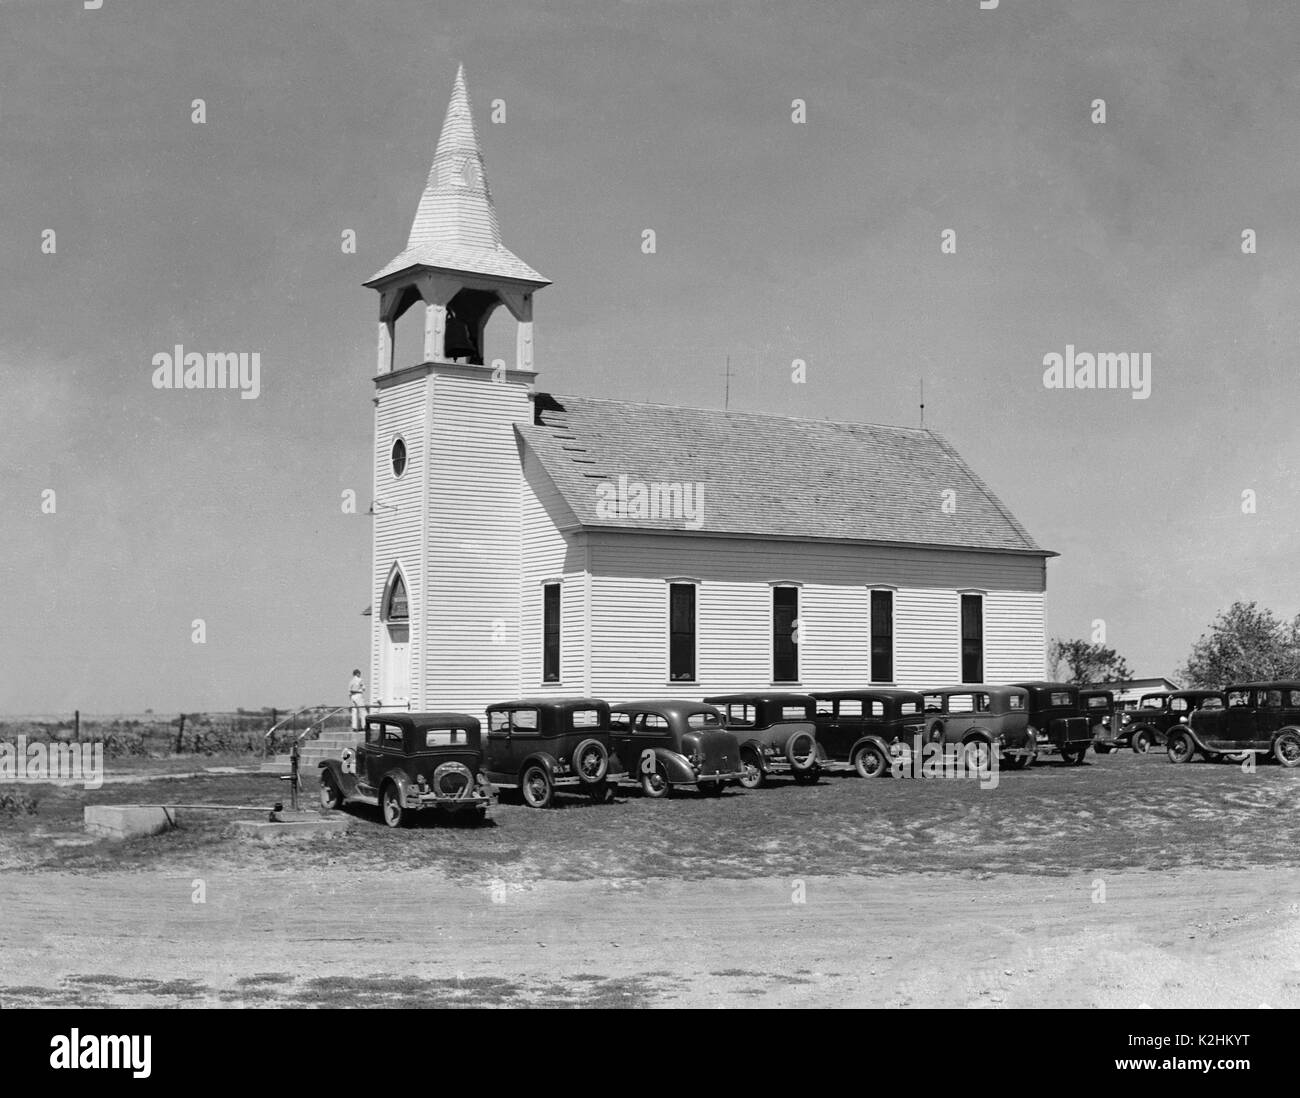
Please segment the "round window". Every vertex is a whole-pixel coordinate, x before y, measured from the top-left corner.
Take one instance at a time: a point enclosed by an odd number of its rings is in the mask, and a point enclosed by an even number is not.
[[[397,438],[392,445],[391,456],[391,460],[394,476],[401,478],[407,463],[407,454],[405,444],[401,438]]]

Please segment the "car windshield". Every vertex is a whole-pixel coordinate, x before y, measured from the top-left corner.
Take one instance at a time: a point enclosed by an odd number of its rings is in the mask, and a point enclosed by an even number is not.
[[[783,720],[798,720],[805,719],[808,715],[807,708],[803,705],[783,705],[781,712]]]
[[[918,704],[914,701],[905,701],[900,704],[899,710],[901,714],[905,716],[918,714]]]
[[[1074,700],[1071,692],[1065,691],[1054,691],[1050,693],[1048,705],[1052,707],[1067,707],[1072,705]]]
[[[1140,708],[1157,709],[1163,709],[1166,703],[1166,695],[1147,695],[1142,697],[1140,704]]]
[[[721,727],[721,721],[716,713],[705,711],[697,711],[686,715],[687,725],[692,728]]]
[[[1008,707],[1012,710],[1020,710],[1024,708],[1025,702],[1024,695],[1008,695]]]

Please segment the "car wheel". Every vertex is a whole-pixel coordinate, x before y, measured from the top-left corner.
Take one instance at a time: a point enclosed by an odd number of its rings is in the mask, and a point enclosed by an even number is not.
[[[888,762],[884,754],[875,744],[865,744],[854,753],[853,762],[855,770],[859,777],[866,778],[879,777],[888,770]]]
[[[520,787],[523,799],[529,807],[540,809],[549,807],[553,799],[554,786],[550,775],[546,768],[539,764],[532,764],[525,769],[521,778]]]
[[[802,730],[791,735],[786,745],[786,757],[792,769],[797,772],[807,772],[815,769],[818,764],[815,738],[813,734]]]
[[[990,744],[981,739],[974,739],[962,744],[965,767],[969,770],[988,770],[991,765],[992,749]]]
[[[1188,734],[1183,732],[1173,732],[1167,740],[1167,751],[1168,759],[1171,763],[1180,764],[1189,762],[1194,755],[1195,749],[1193,742]]]
[[[739,780],[740,785],[746,789],[752,789],[759,788],[765,784],[765,775],[760,762],[752,751],[741,753],[742,775]]]
[[[1288,730],[1280,733],[1273,742],[1273,755],[1281,766],[1288,768],[1294,768],[1300,765],[1300,733]]]
[[[1139,731],[1132,736],[1131,741],[1131,745],[1133,752],[1141,754],[1148,753],[1152,745],[1153,740],[1151,734],[1146,731]]]
[[[322,773],[320,780],[320,803],[322,808],[328,810],[335,810],[342,807],[342,794],[334,777],[326,771]]]
[[[593,739],[586,739],[579,744],[572,754],[571,761],[577,775],[582,782],[588,784],[603,784],[608,771],[609,759],[608,751],[600,741]]]
[[[642,772],[640,782],[643,794],[649,798],[659,799],[667,796],[671,788],[663,763],[657,758],[648,772]]]
[[[402,803],[398,789],[394,783],[390,782],[384,788],[381,794],[381,811],[385,824],[391,828],[398,828],[404,826],[408,820],[408,815]]]

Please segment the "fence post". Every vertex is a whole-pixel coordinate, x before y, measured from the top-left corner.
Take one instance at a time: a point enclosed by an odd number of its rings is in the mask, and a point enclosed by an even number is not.
[[[74,740],[78,742],[80,741],[80,717],[79,710],[74,710]]]
[[[180,754],[182,749],[183,735],[185,723],[185,714],[181,712],[178,722],[178,730],[174,752],[174,754]]]

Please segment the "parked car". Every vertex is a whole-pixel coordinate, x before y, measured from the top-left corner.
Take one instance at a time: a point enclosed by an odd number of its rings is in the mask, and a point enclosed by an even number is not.
[[[1038,753],[1057,752],[1067,764],[1082,764],[1093,738],[1093,733],[1079,698],[1079,687],[1070,684],[1040,681],[1031,681],[1012,684],[1027,690],[1029,726],[1035,737]]]
[[[890,770],[893,759],[910,750],[924,728],[921,712],[921,696],[918,692],[889,688],[866,688],[814,693],[816,730],[816,771],[852,769],[863,778],[881,776]]]
[[[1117,744],[1130,746],[1136,753],[1147,753],[1153,746],[1165,745],[1169,730],[1178,724],[1186,724],[1192,712],[1199,707],[1223,708],[1223,692],[1212,690],[1188,690],[1143,695],[1137,708],[1124,715],[1122,727],[1117,735]]]
[[[1224,707],[1200,707],[1192,712],[1188,723],[1171,726],[1167,734],[1166,745],[1169,762],[1187,763],[1198,752],[1211,761],[1224,756],[1236,760],[1251,755],[1271,755],[1283,766],[1289,768],[1300,766],[1300,683],[1294,680],[1231,685],[1224,690]]]
[[[739,738],[726,728],[721,711],[709,704],[684,700],[648,700],[614,705],[610,711],[611,743],[629,778],[639,782],[646,797],[661,798],[677,787],[694,786],[701,791],[719,796],[726,786],[748,776],[741,761]]]
[[[960,684],[923,691],[923,711],[925,723],[925,742],[971,746],[983,744],[1014,769],[1022,769],[1032,764],[1037,752],[1036,742],[1030,730],[1028,712],[1028,692],[1023,688],[983,684]]]
[[[816,782],[818,769],[816,748],[815,701],[811,695],[785,692],[757,692],[720,695],[705,698],[705,702],[715,706],[722,712],[727,729],[735,734],[740,742],[740,758],[745,774],[739,781],[742,786],[751,789],[765,784],[769,774],[788,774],[801,783]]]
[[[389,828],[409,824],[413,814],[420,811],[471,812],[484,819],[496,793],[483,771],[479,720],[469,715],[452,712],[392,713],[369,714],[365,720],[363,740],[354,748],[345,748],[341,758],[320,761],[320,798],[323,808],[336,809],[350,803],[378,805]]]
[[[1080,701],[1092,731],[1093,750],[1099,754],[1108,754],[1116,748],[1116,733],[1119,725],[1113,692],[1096,689],[1081,689],[1079,695]]]
[[[549,807],[557,789],[585,793],[601,803],[613,799],[618,783],[626,776],[620,759],[611,756],[609,704],[600,699],[580,697],[538,697],[491,704],[486,711],[488,729],[484,767],[488,778],[497,788],[518,788],[526,805],[536,808]]]

